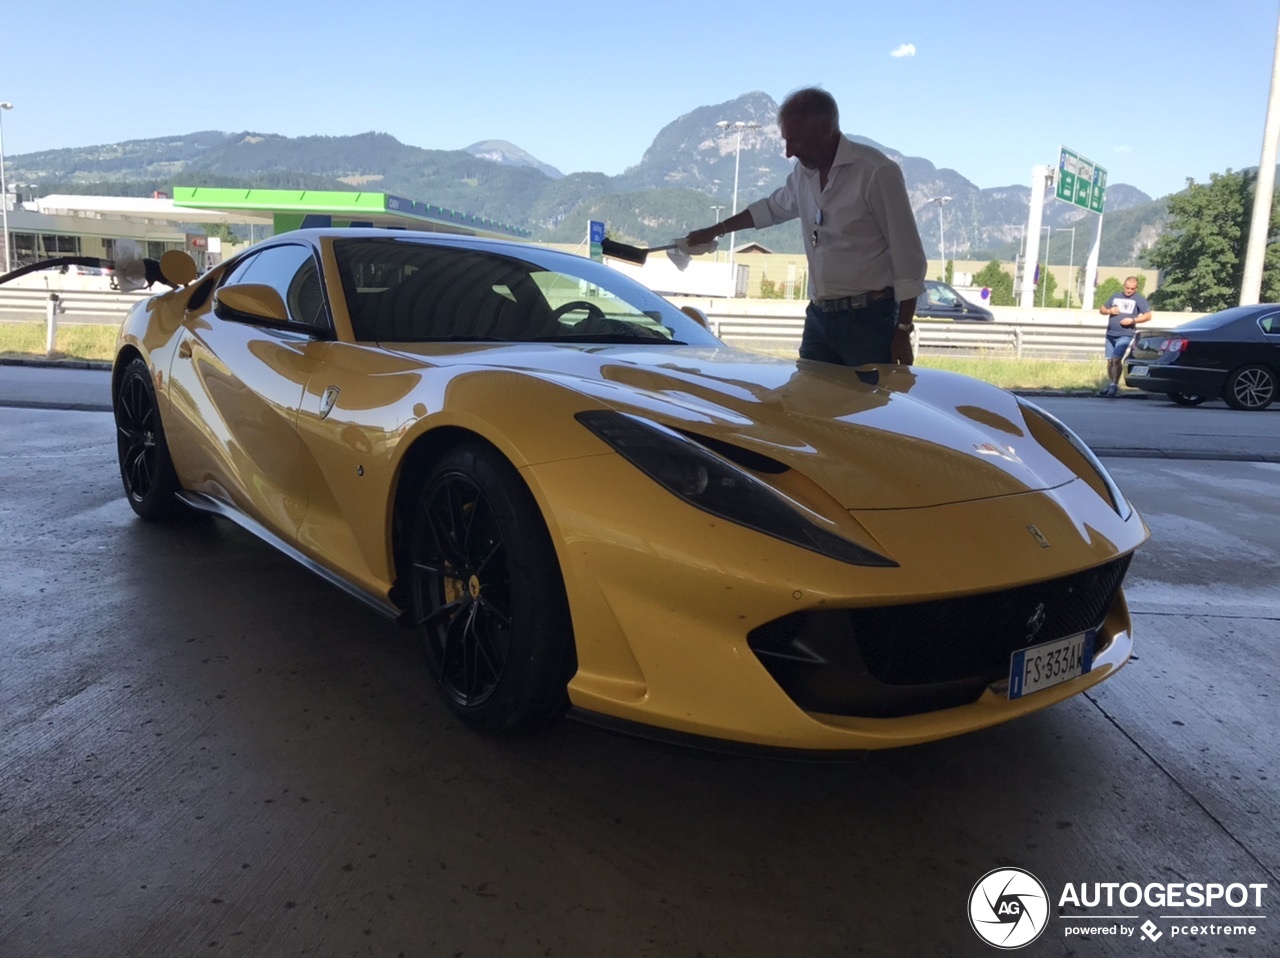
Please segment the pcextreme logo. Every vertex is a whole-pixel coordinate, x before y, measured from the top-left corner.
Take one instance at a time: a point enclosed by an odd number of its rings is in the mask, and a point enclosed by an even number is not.
[[[1172,882],[1067,882],[1057,899],[1058,922],[1063,938],[1093,938],[1107,936],[1136,939],[1148,944],[1184,938],[1245,938],[1257,936],[1266,918],[1264,900],[1267,883],[1182,881]],[[1028,871],[1012,866],[989,871],[974,885],[968,900],[970,924],[977,935],[990,945],[1007,951],[1022,948],[1039,938],[1049,924],[1051,898],[1044,885]]]

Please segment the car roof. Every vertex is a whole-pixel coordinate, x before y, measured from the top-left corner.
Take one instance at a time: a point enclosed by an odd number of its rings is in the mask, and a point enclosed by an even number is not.
[[[1178,331],[1201,331],[1218,330],[1238,324],[1246,327],[1255,325],[1258,318],[1280,310],[1280,304],[1258,304],[1233,307],[1193,319],[1174,328]]]

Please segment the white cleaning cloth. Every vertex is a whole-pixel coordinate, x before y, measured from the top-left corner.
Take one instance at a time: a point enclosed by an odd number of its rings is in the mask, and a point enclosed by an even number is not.
[[[707,243],[691,246],[684,237],[673,240],[674,248],[667,250],[667,255],[681,272],[688,266],[693,255],[701,255],[714,252],[718,249],[718,241],[714,240]]]
[[[139,290],[145,287],[145,264],[140,246],[136,241],[129,239],[118,239],[114,246],[114,265],[113,274],[120,292]]]

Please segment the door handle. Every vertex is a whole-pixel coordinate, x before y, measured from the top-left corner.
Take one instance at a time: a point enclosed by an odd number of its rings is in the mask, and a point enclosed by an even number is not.
[[[178,357],[184,359],[189,359],[192,355],[192,347],[189,339],[184,339],[180,344],[178,348]]]

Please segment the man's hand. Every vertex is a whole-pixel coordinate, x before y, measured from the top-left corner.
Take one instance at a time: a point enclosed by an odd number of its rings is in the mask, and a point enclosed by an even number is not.
[[[1134,319],[1130,317],[1126,317],[1119,322],[1122,327],[1130,326],[1134,326]]]
[[[716,241],[722,234],[719,224],[709,227],[692,231],[684,238],[690,247],[695,247]]]
[[[911,331],[897,326],[895,330],[891,344],[891,359],[894,364],[911,365],[914,361],[914,353],[911,341]]]

